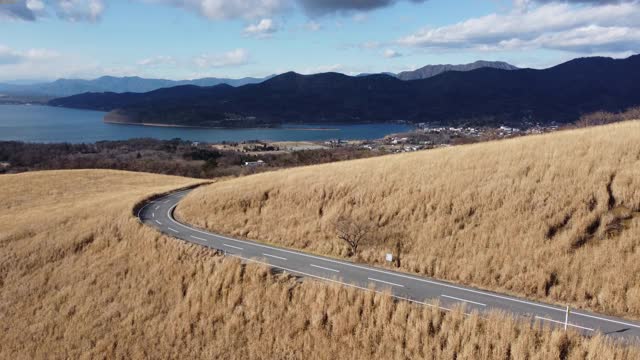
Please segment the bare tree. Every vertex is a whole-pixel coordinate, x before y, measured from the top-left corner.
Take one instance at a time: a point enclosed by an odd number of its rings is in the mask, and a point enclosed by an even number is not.
[[[335,221],[335,229],[337,237],[349,245],[349,256],[351,257],[357,254],[358,247],[369,232],[369,227],[364,223],[356,220],[349,216],[340,215]]]
[[[404,243],[402,240],[398,239],[395,242],[395,266],[400,269],[401,263],[401,258],[404,248]]]

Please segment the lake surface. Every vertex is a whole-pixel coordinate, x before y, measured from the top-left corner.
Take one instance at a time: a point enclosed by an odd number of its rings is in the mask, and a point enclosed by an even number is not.
[[[392,133],[404,132],[411,129],[409,125],[395,124],[328,125],[308,125],[300,124],[283,126],[283,128],[267,129],[212,129],[153,127],[130,125],[106,124],[103,121],[104,112],[80,110],[43,106],[9,105],[0,105],[0,140],[35,142],[50,142],[89,143],[104,140],[124,140],[134,138],[146,138],[167,139],[180,138],[186,140],[209,142],[257,140],[288,141],[319,141],[333,139],[376,139]],[[328,128],[332,130],[321,130]]]

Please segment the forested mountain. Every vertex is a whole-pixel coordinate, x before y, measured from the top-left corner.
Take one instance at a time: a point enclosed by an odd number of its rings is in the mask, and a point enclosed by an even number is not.
[[[411,81],[403,81],[389,75],[351,76],[334,73],[302,75],[291,72],[280,75],[258,84],[251,84],[235,88],[227,85],[208,87],[187,86],[164,89],[142,94],[83,94],[51,101],[50,105],[110,111],[107,120],[136,123],[153,123],[202,126],[243,126],[268,125],[289,122],[346,123],[400,120],[454,124],[477,124],[508,123],[517,124],[523,121],[550,122],[572,122],[584,113],[600,110],[617,111],[640,103],[640,55],[618,60],[600,57],[576,59],[554,67],[542,70],[525,69],[511,70],[484,68],[466,72],[451,71],[426,79]]]

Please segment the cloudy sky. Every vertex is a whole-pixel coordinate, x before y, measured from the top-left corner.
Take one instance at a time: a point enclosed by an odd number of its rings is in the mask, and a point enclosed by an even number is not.
[[[565,1],[541,0],[171,0],[0,0],[0,81],[19,80],[45,80],[63,77],[92,78],[103,75],[154,77],[180,79],[210,76],[226,77],[262,76],[292,70],[303,73],[337,71],[349,74],[388,71],[397,72],[430,64],[471,62],[479,59],[507,61],[519,66],[539,68],[551,66],[575,57],[600,55],[622,57],[640,52],[640,0],[583,0]]]

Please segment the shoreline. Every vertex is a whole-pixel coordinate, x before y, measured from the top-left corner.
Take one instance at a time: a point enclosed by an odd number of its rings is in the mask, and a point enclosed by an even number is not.
[[[340,131],[340,128],[306,128],[284,127],[212,127],[200,126],[184,125],[172,124],[150,123],[141,123],[127,122],[113,121],[103,120],[104,124],[127,125],[140,126],[153,127],[176,128],[208,129],[229,130],[283,130],[306,131]]]

